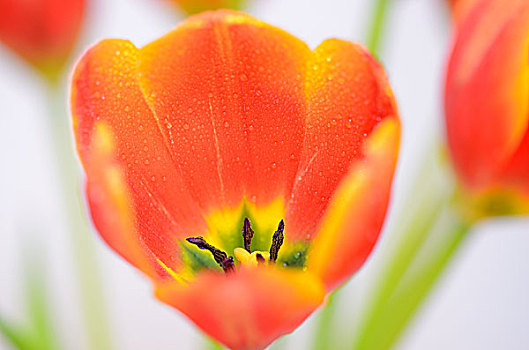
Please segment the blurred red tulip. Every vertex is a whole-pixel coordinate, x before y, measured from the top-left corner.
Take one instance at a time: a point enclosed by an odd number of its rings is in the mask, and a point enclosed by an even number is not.
[[[446,126],[449,147],[458,175],[466,187],[475,192],[485,192],[500,189],[516,192],[525,196],[529,195],[529,0],[479,0],[457,27],[454,46],[449,61],[445,92]]]
[[[188,14],[196,14],[205,11],[209,10],[226,9],[231,9],[238,10],[242,9],[247,1],[245,0],[165,0],[171,2],[180,8]]]
[[[0,0],[0,39],[7,46],[47,76],[53,79],[60,73],[75,43],[80,30],[85,4],[85,0]]]
[[[242,13],[224,10],[194,16],[163,37],[140,49],[126,40],[106,40],[89,49],[78,64],[72,82],[72,110],[78,150],[87,176],[87,195],[94,224],[110,246],[152,279],[159,299],[184,313],[208,334],[232,349],[262,349],[281,335],[293,330],[324,301],[324,296],[355,273],[365,261],[376,242],[385,217],[398,150],[400,125],[392,93],[383,70],[364,48],[349,42],[331,38],[311,51],[305,43],[287,33]]]

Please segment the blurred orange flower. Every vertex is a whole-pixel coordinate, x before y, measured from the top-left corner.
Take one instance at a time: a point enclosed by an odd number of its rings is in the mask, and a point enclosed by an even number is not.
[[[207,10],[226,9],[231,9],[240,10],[244,5],[247,1],[245,0],[166,0],[173,3],[183,10],[189,14],[196,14]]]
[[[454,47],[450,56],[445,91],[446,124],[448,143],[457,172],[465,186],[476,192],[484,192],[499,188],[508,189],[529,196],[529,2],[525,0],[514,0],[507,2],[500,0],[479,0],[457,28]]]
[[[359,45],[335,39],[325,41],[314,50],[286,32],[241,13],[225,10],[194,16],[163,37],[140,49],[125,40],[106,40],[89,49],[78,64],[73,78],[72,110],[78,150],[87,176],[87,197],[95,227],[110,246],[151,278],[159,299],[184,313],[208,334],[232,349],[260,349],[296,327],[323,302],[325,295],[356,272],[368,257],[380,233],[388,203],[399,144],[399,122],[393,97],[382,67]]]
[[[75,43],[80,30],[85,4],[85,0],[0,0],[0,40],[44,74],[52,79],[57,77],[64,65]]]

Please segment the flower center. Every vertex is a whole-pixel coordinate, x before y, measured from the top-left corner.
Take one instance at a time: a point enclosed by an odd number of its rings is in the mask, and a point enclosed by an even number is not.
[[[244,245],[244,248],[235,248],[234,254],[238,261],[243,265],[249,265],[253,266],[261,264],[274,264],[277,259],[279,250],[284,241],[284,222],[282,219],[279,223],[278,228],[273,235],[272,242],[269,252],[259,251],[252,252],[251,247],[252,238],[255,232],[252,230],[250,220],[246,217],[243,224],[242,233]],[[233,257],[228,255],[223,251],[206,242],[206,241],[202,236],[186,238],[186,241],[196,246],[201,249],[210,251],[217,264],[223,269],[225,273],[229,273],[235,271],[235,265]]]

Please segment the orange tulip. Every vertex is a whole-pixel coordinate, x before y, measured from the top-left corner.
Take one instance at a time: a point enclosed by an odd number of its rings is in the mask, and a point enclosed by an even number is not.
[[[285,32],[242,13],[224,10],[193,16],[165,36],[140,49],[125,40],[105,40],[87,51],[77,66],[73,79],[72,96],[73,123],[79,152],[87,177],[87,196],[93,221],[103,239],[115,250],[152,279],[157,298],[183,312],[208,334],[232,349],[260,349],[296,327],[323,302],[325,295],[357,271],[371,252],[384,222],[398,150],[399,122],[393,96],[382,68],[360,45],[331,38],[311,51],[305,43]]]
[[[457,29],[454,47],[449,60],[445,94],[446,125],[449,148],[458,174],[465,187],[475,193],[500,192],[518,193],[525,197],[529,194],[529,2],[525,0],[513,0],[507,3],[502,0],[479,0]]]
[[[85,0],[0,0],[0,40],[15,52],[50,78],[56,78],[63,67],[74,45],[80,30],[85,4]]]
[[[246,1],[244,0],[169,0],[187,13],[190,14],[194,14],[202,12],[208,10],[223,9],[241,9]]]

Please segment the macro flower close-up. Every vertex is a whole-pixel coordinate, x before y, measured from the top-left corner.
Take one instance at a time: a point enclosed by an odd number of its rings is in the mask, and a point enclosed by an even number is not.
[[[0,247],[0,350],[330,350],[468,350],[529,349],[529,272],[529,99],[529,0],[49,0],[0,0]]]
[[[262,349],[280,335],[292,331],[324,301],[325,295],[349,278],[364,262],[376,242],[385,217],[399,145],[399,121],[392,93],[382,68],[361,45],[330,38],[311,51],[301,40],[245,14],[223,10],[191,17],[168,34],[140,49],[126,40],[105,40],[87,51],[76,67],[72,89],[72,115],[78,150],[86,173],[88,202],[96,228],[109,245],[152,279],[157,298],[183,312],[208,334],[232,349]]]
[[[529,197],[529,29],[529,2],[522,0],[512,1],[508,7],[502,0],[481,0],[474,2],[470,10],[456,29],[455,40],[448,64],[445,92],[446,130],[450,152],[458,175],[462,182],[471,192],[482,193],[501,190],[525,197]]]

